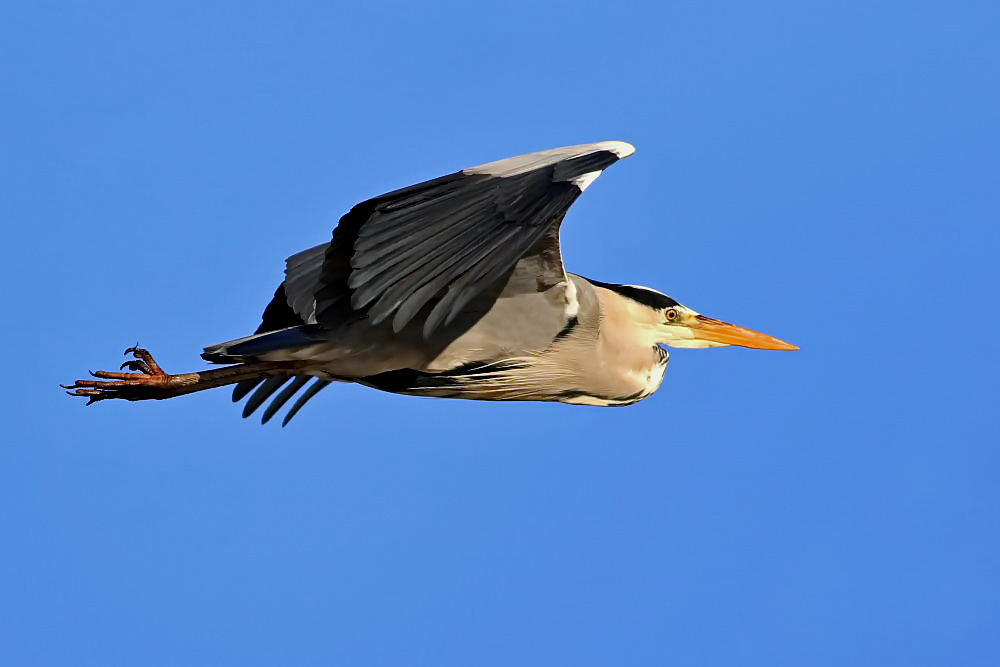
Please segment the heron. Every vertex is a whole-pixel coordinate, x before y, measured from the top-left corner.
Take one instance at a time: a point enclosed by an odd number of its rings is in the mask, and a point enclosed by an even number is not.
[[[129,348],[118,372],[98,371],[63,388],[91,403],[108,399],[164,399],[232,384],[234,403],[248,396],[243,412],[245,418],[269,401],[260,420],[267,422],[295,397],[283,420],[283,426],[322,389],[336,382],[357,383],[383,391],[416,396],[503,401],[541,401],[594,406],[628,406],[649,397],[659,388],[669,361],[668,349],[729,346],[790,351],[798,347],[768,335],[707,317],[652,288],[593,280],[565,271],[560,248],[560,226],[570,206],[610,165],[635,153],[632,145],[622,141],[606,141],[540,151],[476,166],[361,201],[340,219],[329,241],[288,257],[283,279],[254,334],[203,348],[203,359],[222,368],[168,375],[146,349]]]

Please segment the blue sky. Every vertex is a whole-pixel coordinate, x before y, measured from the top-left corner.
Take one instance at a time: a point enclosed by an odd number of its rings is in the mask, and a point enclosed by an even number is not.
[[[17,3],[0,20],[2,218],[5,222],[3,444],[0,448],[0,661],[14,665],[942,665],[997,665],[1000,610],[996,310],[1000,162],[1000,8],[993,2],[511,3]],[[563,231],[569,269],[600,280],[652,285],[701,312],[792,340],[801,351],[677,350],[661,391],[626,409],[422,400],[347,386],[326,390],[286,429],[242,419],[224,389],[164,402],[82,405],[55,385],[119,363],[122,348],[141,341],[169,371],[197,370],[201,346],[250,333],[281,275],[284,256],[326,240],[339,215],[360,199],[475,164],[533,150],[608,139],[630,140],[638,153],[609,170],[572,209]]]

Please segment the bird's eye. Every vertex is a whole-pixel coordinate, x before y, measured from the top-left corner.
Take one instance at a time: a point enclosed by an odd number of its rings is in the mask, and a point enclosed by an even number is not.
[[[677,320],[678,316],[678,312],[675,308],[670,308],[666,310],[665,316],[668,322],[672,322]]]

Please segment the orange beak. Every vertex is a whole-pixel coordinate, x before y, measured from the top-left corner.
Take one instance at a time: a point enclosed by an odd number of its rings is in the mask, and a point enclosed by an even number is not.
[[[688,318],[685,323],[689,328],[695,339],[707,341],[718,344],[741,346],[746,348],[776,350],[798,350],[798,347],[771,336],[701,315],[696,315],[692,318]]]

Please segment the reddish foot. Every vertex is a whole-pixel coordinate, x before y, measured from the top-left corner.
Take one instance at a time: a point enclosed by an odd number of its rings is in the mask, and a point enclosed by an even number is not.
[[[125,349],[125,356],[130,354],[135,358],[125,362],[120,366],[120,370],[129,369],[134,373],[99,371],[90,373],[93,377],[114,381],[86,380],[77,380],[71,385],[59,385],[68,390],[68,394],[74,396],[88,397],[88,405],[101,400],[118,398],[132,401],[165,398],[176,395],[175,389],[198,381],[198,373],[192,373],[177,375],[169,375],[162,370],[147,350],[135,347]]]

